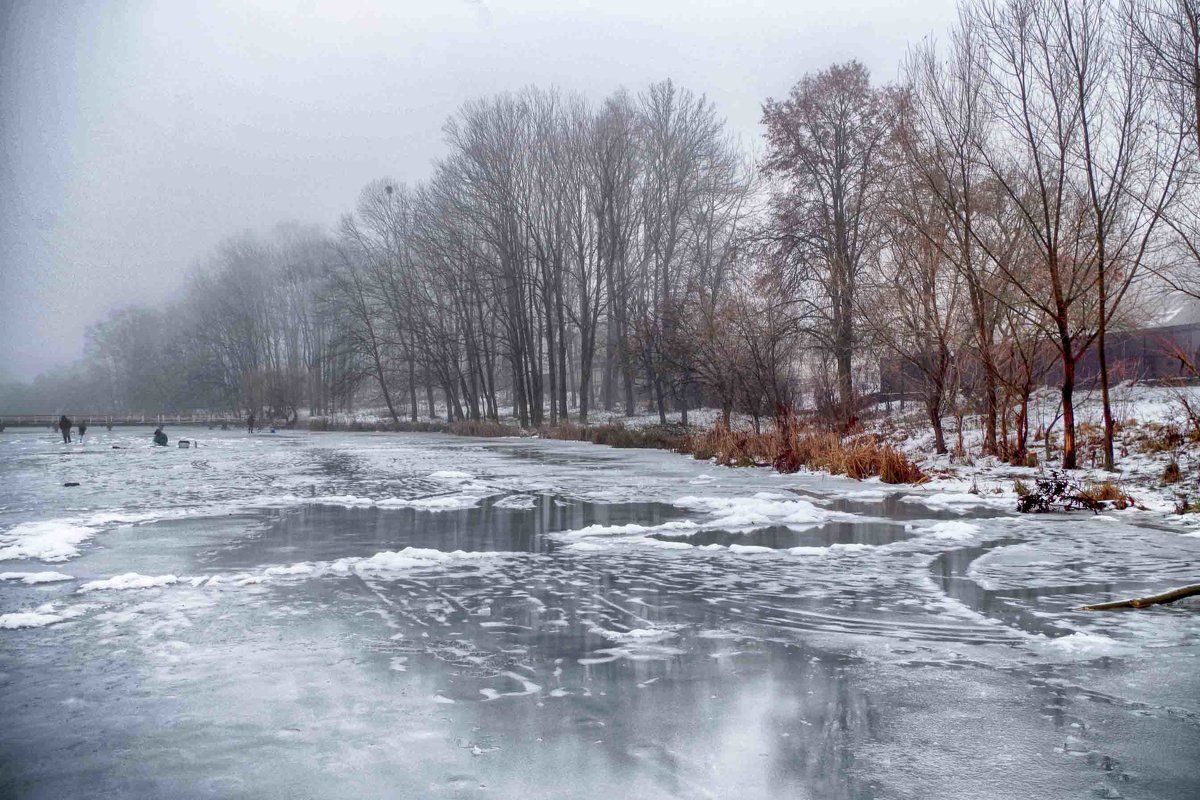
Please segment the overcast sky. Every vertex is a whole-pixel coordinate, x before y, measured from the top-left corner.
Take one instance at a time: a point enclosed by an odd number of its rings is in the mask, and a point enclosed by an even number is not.
[[[767,96],[782,96],[800,76],[837,60],[860,58],[880,80],[892,80],[908,44],[948,27],[954,14],[953,0],[741,0],[721,3],[692,0],[425,0],[302,2],[95,2],[0,0],[0,378],[26,378],[79,357],[84,327],[122,304],[163,302],[178,288],[187,269],[227,236],[292,220],[332,226],[368,181],[385,175],[413,183],[428,176],[430,162],[441,154],[441,123],[465,100],[531,84],[560,86],[598,99],[622,85],[636,90],[665,77],[710,96],[748,147],[757,145],[760,104]]]

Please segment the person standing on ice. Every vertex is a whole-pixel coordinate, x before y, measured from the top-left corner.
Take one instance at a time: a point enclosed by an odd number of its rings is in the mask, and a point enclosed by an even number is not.
[[[160,446],[166,446],[168,443],[168,438],[160,425],[154,432],[153,440],[155,445]]]
[[[80,442],[82,443],[87,429],[87,423],[81,421],[78,426],[78,430],[80,438]]]
[[[253,413],[250,413],[248,417],[248,433],[253,434],[254,430],[255,417]]]
[[[62,435],[64,443],[71,443],[71,433],[72,421],[64,415],[60,416],[58,427]]]

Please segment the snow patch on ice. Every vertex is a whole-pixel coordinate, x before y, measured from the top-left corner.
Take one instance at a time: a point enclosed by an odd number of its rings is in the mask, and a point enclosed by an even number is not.
[[[815,556],[825,556],[835,554],[839,552],[853,552],[880,549],[876,546],[860,543],[834,543],[826,546],[798,546],[787,548],[787,552],[798,555]]]
[[[458,494],[454,495],[442,495],[415,499],[391,498],[377,501],[376,505],[380,508],[410,508],[433,512],[461,510],[476,507],[487,494]]]
[[[481,688],[479,692],[485,696],[485,701],[492,701],[506,697],[514,697],[531,695],[541,691],[542,687],[519,674],[509,671],[501,672],[503,676],[522,684],[522,690],[518,691],[502,692],[489,688]]]
[[[528,510],[534,508],[537,500],[536,496],[528,494],[518,494],[504,497],[492,504],[498,508],[517,510]]]
[[[378,573],[401,572],[442,567],[449,564],[461,562],[485,562],[492,558],[511,555],[507,553],[487,551],[480,552],[452,551],[442,551],[425,548],[407,547],[399,551],[382,551],[369,557],[353,557],[340,559],[332,563],[329,568],[334,574],[363,573],[374,574]]]
[[[981,530],[980,526],[970,523],[959,521],[943,521],[917,530],[919,532],[939,539],[954,540],[968,539],[973,535]]]
[[[676,637],[676,633],[673,629],[663,628],[641,628],[624,631],[615,631],[597,626],[589,628],[589,633],[603,637],[611,641],[622,643],[659,641]]]
[[[89,539],[97,532],[96,528],[72,523],[61,519],[37,522],[26,522],[16,526],[0,536],[0,561],[30,558],[36,558],[48,563],[65,561],[79,554],[78,546]]]
[[[1007,506],[1011,504],[1011,498],[1005,496],[989,497],[969,492],[935,492],[930,494],[906,495],[901,498],[901,502],[922,504],[935,510],[948,511],[965,515],[970,508],[996,506],[1000,505]]]
[[[1134,649],[1131,645],[1103,635],[1083,632],[1076,632],[1067,636],[1042,640],[1044,644],[1039,648],[1043,654],[1053,658],[1065,658],[1069,660],[1089,660],[1109,656],[1119,656],[1129,654]]]
[[[683,496],[675,500],[674,505],[683,508],[708,514],[709,518],[703,522],[701,529],[720,529],[732,531],[742,531],[774,526],[784,526],[796,529],[810,528],[832,519],[849,518],[853,516],[820,508],[812,502],[789,495],[767,492],[760,492],[748,497]]]
[[[606,525],[596,524],[579,529],[555,533],[556,537],[569,539],[591,537],[609,537],[636,536],[654,533],[666,533],[679,534],[696,530],[698,525],[694,522],[683,520],[664,523],[657,525],[646,525],[635,523],[620,525]]]
[[[473,480],[475,476],[466,472],[454,470],[440,470],[429,474],[428,479],[450,482],[459,482]]]
[[[44,627],[62,622],[78,616],[81,612],[74,609],[59,609],[53,604],[42,604],[32,611],[16,612],[0,615],[0,629],[9,630]]]
[[[288,576],[311,575],[315,573],[317,569],[315,565],[305,562],[295,563],[297,564],[267,567],[264,571],[264,575],[273,577],[278,576]]]

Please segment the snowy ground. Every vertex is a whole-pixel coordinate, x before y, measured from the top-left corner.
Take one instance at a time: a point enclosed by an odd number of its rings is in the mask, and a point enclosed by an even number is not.
[[[1197,581],[1200,541],[1154,512],[1017,518],[1007,495],[973,494],[951,484],[902,489],[817,475],[780,476],[764,469],[727,469],[665,452],[614,450],[585,443],[407,434],[263,434],[193,430],[199,449],[148,448],[149,431],[91,434],[85,446],[57,444],[47,431],[0,434],[0,794],[18,797],[444,797],[1193,798],[1200,794],[1200,617],[1195,602],[1131,613],[1085,614],[1079,604]]]
[[[1193,503],[1200,499],[1200,444],[1185,443],[1175,450],[1151,453],[1145,451],[1144,440],[1158,427],[1171,426],[1186,434],[1190,426],[1179,397],[1185,398],[1200,411],[1200,387],[1155,387],[1126,383],[1113,388],[1113,416],[1121,428],[1115,438],[1116,470],[1110,473],[1102,469],[1103,452],[1098,447],[1103,423],[1099,392],[1083,391],[1076,393],[1076,416],[1079,429],[1079,468],[1070,477],[1082,485],[1111,481],[1132,496],[1140,507],[1111,514],[1146,524],[1168,525],[1193,534],[1200,534],[1200,514],[1173,514],[1181,495]],[[973,492],[992,495],[1010,504],[1015,503],[1015,482],[1019,480],[1030,486],[1047,469],[1058,469],[1061,459],[1062,424],[1054,421],[1061,405],[1057,390],[1043,389],[1036,393],[1030,408],[1031,428],[1035,431],[1051,426],[1052,454],[1047,460],[1043,441],[1030,440],[1029,446],[1040,459],[1038,468],[1014,467],[995,458],[979,456],[983,421],[976,416],[965,419],[963,441],[967,457],[934,454],[933,435],[922,408],[912,403],[874,409],[877,414],[865,424],[868,430],[879,432],[918,463],[933,479],[928,489],[944,493]],[[1182,479],[1169,485],[1162,480],[1164,468],[1173,460],[1181,467]],[[953,450],[957,441],[955,419],[945,419],[946,444]]]

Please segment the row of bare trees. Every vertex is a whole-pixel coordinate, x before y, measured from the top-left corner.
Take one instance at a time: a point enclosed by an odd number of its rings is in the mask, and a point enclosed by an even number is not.
[[[632,414],[641,398],[665,420],[668,407],[685,411],[705,387],[692,338],[681,334],[696,318],[711,318],[734,273],[740,224],[747,214],[753,174],[709,101],[667,81],[635,96],[621,91],[597,106],[554,90],[531,89],[465,104],[444,128],[450,153],[435,165],[432,179],[413,188],[381,180],[364,189],[356,211],[343,220],[336,243],[338,264],[331,278],[346,337],[371,372],[392,418],[419,417],[422,402],[431,416],[442,406],[451,418],[495,419],[506,405],[523,426],[566,421],[573,409],[584,422],[595,403]]]
[[[950,449],[943,420],[955,418],[960,449],[964,416],[980,415],[983,452],[1022,461],[1031,445],[1030,395],[1046,380],[1060,386],[1064,467],[1077,465],[1075,397],[1081,359],[1095,352],[1104,418],[1104,462],[1112,466],[1114,429],[1107,344],[1112,329],[1143,319],[1152,285],[1194,291],[1200,254],[1197,147],[1200,136],[1200,17],[1195,0],[966,0],[948,38],[912,48],[896,85],[876,86],[861,63],[849,62],[803,77],[785,98],[764,103],[765,154],[752,165],[709,100],[666,81],[593,104],[573,94],[535,88],[466,103],[444,126],[447,153],[415,187],[384,179],[369,184],[331,237],[293,226],[264,241],[236,238],[219,249],[169,314],[177,333],[169,361],[186,363],[180,384],[226,405],[295,414],[343,409],[369,391],[395,422],[424,415],[481,420],[510,413],[524,426],[588,418],[594,409],[686,414],[700,403],[745,412],[757,421],[782,406],[815,405],[846,426],[879,379],[880,358],[918,376],[937,451]],[[93,357],[108,364],[132,337],[113,322]],[[129,385],[151,385],[136,354],[109,368]]]
[[[302,410],[315,415],[348,406],[366,376],[359,361],[342,343],[343,330],[329,302],[328,277],[334,249],[321,230],[283,224],[266,237],[244,235],[226,241],[195,270],[179,300],[161,309],[136,307],[121,310],[88,328],[83,363],[70,374],[59,377],[53,389],[26,398],[22,405],[35,412],[61,405],[90,413],[134,412],[157,413],[203,409],[249,411],[295,422]]]
[[[804,78],[786,99],[765,105],[769,152],[763,168],[773,180],[770,218],[760,239],[766,257],[789,290],[811,339],[823,345],[836,363],[840,401],[847,416],[853,413],[852,359],[876,344],[923,376],[924,398],[939,453],[947,450],[942,420],[952,408],[982,413],[984,452],[1022,460],[1029,443],[1028,398],[1048,371],[1060,384],[1064,467],[1077,466],[1074,406],[1079,362],[1094,348],[1104,417],[1104,464],[1113,466],[1113,422],[1106,340],[1114,324],[1135,321],[1148,276],[1168,274],[1194,286],[1197,117],[1200,65],[1194,1],[1120,2],[1101,0],[982,0],[965,4],[945,44],[926,41],[910,51],[899,87],[873,87],[865,68],[853,61]]]

